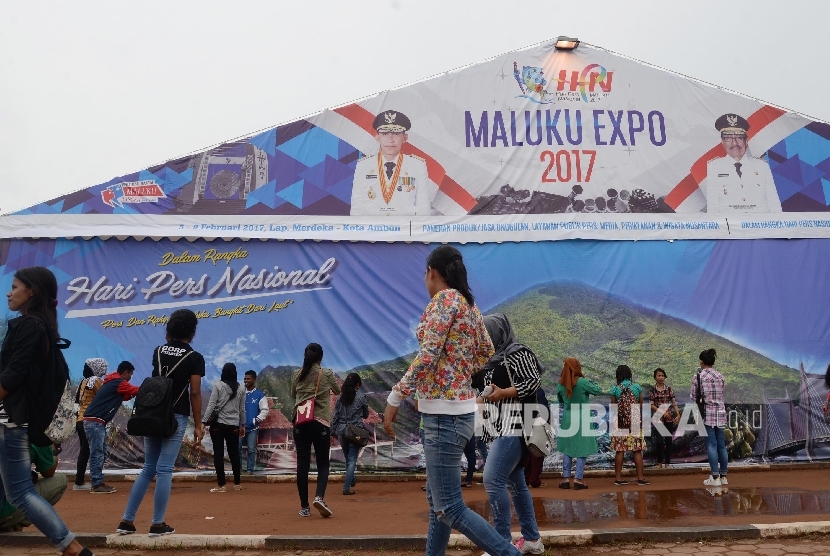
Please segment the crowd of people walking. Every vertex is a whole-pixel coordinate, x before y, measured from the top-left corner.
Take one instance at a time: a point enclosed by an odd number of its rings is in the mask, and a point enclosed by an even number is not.
[[[543,458],[529,450],[527,416],[542,411],[547,418],[547,399],[541,387],[544,369],[533,350],[519,342],[506,314],[482,315],[475,302],[461,252],[444,244],[428,254],[424,281],[429,300],[417,328],[418,350],[410,366],[389,393],[382,426],[391,437],[401,403],[412,395],[421,417],[421,435],[426,465],[426,500],[429,512],[426,555],[444,554],[453,528],[464,534],[489,554],[540,554],[544,552],[528,486],[539,487]],[[174,310],[166,325],[165,343],[152,352],[152,376],[167,379],[173,423],[171,433],[143,436],[145,461],[129,495],[117,533],[136,533],[135,517],[152,480],[156,479],[149,536],[168,535],[176,530],[165,522],[175,462],[192,416],[194,445],[200,444],[207,430],[212,441],[217,484],[210,492],[226,492],[225,449],[231,462],[234,490],[241,490],[242,448],[247,448],[246,472],[255,470],[257,429],[270,410],[265,395],[254,387],[257,373],[248,370],[241,385],[233,362],[225,364],[202,412],[202,380],[205,375],[205,358],[192,347],[199,321],[190,309]],[[49,445],[40,426],[56,403],[32,405],[30,393],[44,377],[48,352],[57,349],[57,286],[54,275],[43,267],[18,270],[7,298],[10,309],[22,315],[10,321],[0,356],[0,493],[68,556],[93,554],[75,540],[49,502],[18,476],[29,475],[29,451],[40,444]],[[633,454],[637,485],[648,485],[642,464],[646,442],[641,421],[642,407],[646,400],[660,424],[651,434],[659,468],[671,464],[672,438],[680,419],[680,410],[664,369],[656,368],[647,398],[628,365],[617,366],[614,385],[607,392],[585,375],[579,359],[565,358],[554,393],[562,412],[556,449],[562,453],[561,489],[588,489],[584,474],[587,458],[598,452],[597,423],[585,409],[593,395],[609,394],[616,411],[611,414],[611,448],[615,453],[615,485],[626,485],[621,471],[626,452]],[[342,495],[354,495],[356,465],[369,410],[359,373],[349,373],[341,385],[332,370],[322,367],[324,351],[319,343],[309,343],[304,349],[302,366],[291,375],[290,394],[294,400],[291,417],[297,458],[296,479],[301,517],[310,517],[312,506],[325,518],[334,514],[325,499],[329,473],[332,437],[341,443],[346,469]],[[92,357],[84,363],[84,377],[74,395],[79,408],[76,426],[80,449],[73,489],[102,495],[116,490],[103,482],[107,426],[123,402],[141,395],[139,387],[129,383],[135,366],[124,360],[112,374],[106,360]],[[723,376],[715,369],[716,351],[708,348],[699,355],[700,367],[691,385],[691,398],[698,404],[704,422],[711,475],[704,483],[708,486],[728,485]],[[492,524],[465,504],[461,488],[471,486],[478,446],[484,458],[483,483],[492,513]],[[313,448],[317,474],[315,496],[309,504],[309,475]],[[511,510],[517,514],[522,536],[514,543],[511,534]],[[459,478],[462,454],[468,461],[466,478]],[[91,483],[83,482],[89,465]],[[39,471],[49,472],[46,458]],[[332,412],[331,396],[338,396]]]

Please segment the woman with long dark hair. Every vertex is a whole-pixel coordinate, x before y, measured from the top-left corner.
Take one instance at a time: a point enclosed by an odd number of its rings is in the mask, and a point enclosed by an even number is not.
[[[149,537],[155,537],[170,534],[176,530],[164,522],[171,491],[173,468],[181,447],[191,411],[194,419],[194,446],[199,445],[205,433],[201,417],[202,411],[201,380],[205,373],[205,362],[203,356],[189,345],[195,336],[198,321],[195,313],[188,309],[178,309],[171,314],[166,326],[166,343],[156,348],[152,355],[153,376],[160,376],[162,372],[170,371],[173,392],[176,397],[173,409],[177,427],[173,435],[167,438],[144,436],[145,463],[131,490],[122,519],[116,531],[121,534],[131,534],[136,532],[134,519],[153,478],[157,478],[154,493],[152,522],[149,531]]]
[[[204,416],[209,419],[216,411],[217,417],[214,421],[207,423],[213,447],[214,459],[214,465],[217,476],[217,487],[212,488],[210,492],[226,492],[226,485],[224,462],[224,451],[223,442],[227,447],[228,455],[231,462],[234,480],[234,490],[241,490],[241,469],[239,445],[239,438],[244,436],[245,420],[245,398],[239,391],[236,366],[232,363],[225,363],[222,369],[220,381],[214,383],[209,401]]]
[[[625,485],[629,483],[621,477],[622,469],[625,454],[628,450],[633,453],[638,485],[650,485],[644,476],[642,453],[645,445],[642,427],[642,386],[634,381],[631,369],[626,365],[619,365],[616,370],[616,383],[610,390],[613,404],[617,404],[617,418],[612,428],[611,439],[611,449],[615,451],[615,485]]]
[[[295,401],[292,414],[293,433],[297,456],[297,464],[296,481],[301,505],[300,516],[309,518],[310,512],[308,501],[308,476],[310,468],[311,448],[314,447],[317,471],[316,494],[312,504],[323,517],[330,517],[333,513],[324,500],[330,467],[329,454],[331,431],[331,420],[330,391],[340,395],[341,390],[331,369],[322,369],[323,347],[316,343],[309,343],[304,350],[303,366],[293,372],[290,392]],[[312,421],[300,425],[296,423],[298,408],[303,402],[313,399],[314,417]]]
[[[55,381],[45,375],[53,350],[58,349],[59,332],[57,319],[58,287],[54,275],[46,267],[27,267],[19,270],[15,273],[7,299],[9,309],[21,314],[9,321],[0,353],[0,501],[4,498],[23,513],[65,556],[92,556],[92,552],[80,544],[66,526],[50,503],[36,493],[32,482],[29,449],[30,442],[47,447],[50,443],[44,434],[45,425],[54,413],[59,399],[43,391],[44,385]]]
[[[452,529],[456,529],[490,554],[502,556],[517,555],[521,552],[502,536],[482,517],[467,507],[463,500],[459,477],[461,456],[475,429],[476,393],[472,387],[472,376],[481,370],[494,353],[493,346],[467,281],[467,273],[461,253],[453,247],[443,244],[431,252],[426,261],[425,286],[431,299],[422,315],[417,331],[419,349],[410,367],[388,396],[384,417],[384,428],[389,436],[394,436],[392,425],[396,418],[399,406],[405,398],[417,391],[418,407],[423,416],[429,522],[425,556],[439,556],[445,554]]]
[[[346,475],[343,488],[343,495],[352,495],[356,492],[350,488],[356,485],[355,476],[355,470],[360,447],[347,441],[345,436],[346,428],[350,425],[355,425],[363,427],[363,420],[369,417],[368,406],[364,396],[358,391],[361,386],[360,376],[356,373],[349,373],[343,383],[341,397],[336,401],[331,427],[332,433],[337,436],[341,446],[346,464]]]

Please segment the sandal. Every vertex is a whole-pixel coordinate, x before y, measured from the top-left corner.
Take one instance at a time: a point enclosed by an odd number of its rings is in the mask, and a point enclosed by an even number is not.
[[[578,490],[587,489],[588,485],[581,481],[576,481],[574,484],[574,490]]]
[[[637,482],[638,485],[650,485],[650,482],[646,480],[642,479],[638,479]]]
[[[473,485],[472,482],[462,482],[461,485],[462,488],[472,488]]]
[[[559,488],[562,489],[570,489],[570,484],[568,480],[566,480],[559,483]]]

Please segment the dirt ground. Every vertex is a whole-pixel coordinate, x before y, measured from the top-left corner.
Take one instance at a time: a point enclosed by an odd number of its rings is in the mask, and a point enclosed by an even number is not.
[[[532,490],[540,530],[563,529],[599,529],[652,526],[695,526],[828,520],[830,515],[830,469],[744,472],[730,474],[728,491],[712,492],[703,487],[704,472],[689,475],[651,476],[651,485],[614,487],[612,477],[586,478],[590,488],[579,491],[558,489],[556,478],[545,479],[546,486]],[[342,482],[329,482],[326,499],[334,515],[326,520],[313,510],[310,518],[300,518],[296,483],[247,482],[243,475],[243,490],[212,494],[209,490],[215,482],[174,481],[166,521],[184,534],[235,534],[326,536],[363,535],[426,535],[428,510],[421,481],[377,482],[362,480],[359,474],[354,496],[342,496]],[[108,481],[118,492],[104,495],[68,490],[56,507],[72,532],[113,533],[124,509],[132,483]],[[478,484],[469,489],[462,489],[464,498],[469,506],[487,518],[491,514],[483,486]],[[136,524],[139,533],[147,532],[150,524],[153,498],[152,486],[137,515]],[[311,482],[309,499],[313,499],[315,485]]]
[[[599,545],[548,549],[545,554],[549,556],[580,556],[588,554],[603,554],[607,556],[621,555],[690,555],[695,554],[739,556],[775,556],[811,554],[817,556],[830,556],[830,536],[812,536],[808,538],[793,539],[749,540],[671,543],[657,542]],[[94,550],[96,556],[366,556],[413,556],[424,553],[420,550],[344,551],[277,550],[273,551],[251,550],[208,550],[190,549],[168,550],[148,550],[98,548]],[[57,554],[52,548],[0,548],[0,556],[49,556]],[[451,549],[447,551],[447,556],[481,556],[481,549]]]

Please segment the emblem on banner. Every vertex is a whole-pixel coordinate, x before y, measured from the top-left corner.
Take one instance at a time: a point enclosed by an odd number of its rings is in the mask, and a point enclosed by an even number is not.
[[[157,202],[161,199],[167,197],[163,191],[160,185],[153,180],[143,180],[132,182],[123,182],[111,185],[102,190],[101,195],[102,201],[107,205],[114,208],[128,204],[152,202]]]
[[[544,76],[543,68],[530,66],[524,66],[520,72],[517,64],[514,60],[513,68],[514,76],[522,93],[516,98],[526,98],[534,102],[541,104],[547,104],[553,102],[553,97],[548,98],[549,93],[545,88],[547,81]]]

